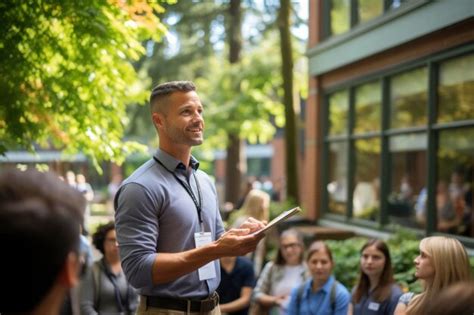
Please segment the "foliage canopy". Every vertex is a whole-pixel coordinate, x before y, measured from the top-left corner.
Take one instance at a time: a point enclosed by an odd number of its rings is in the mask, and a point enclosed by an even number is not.
[[[33,151],[37,146],[58,148],[68,152],[83,152],[90,157],[97,167],[100,160],[112,160],[120,163],[128,153],[144,147],[134,142],[122,142],[126,104],[144,103],[147,95],[144,91],[145,82],[138,80],[138,76],[131,62],[140,58],[145,51],[141,41],[150,38],[158,41],[166,29],[156,15],[164,10],[157,0],[144,2],[136,0],[126,1],[115,0],[103,1],[86,0],[82,1],[67,0],[59,2],[37,0],[23,1],[10,1],[0,2],[0,19],[2,23],[0,42],[0,98],[2,102],[0,109],[0,153],[15,149],[28,149]]]

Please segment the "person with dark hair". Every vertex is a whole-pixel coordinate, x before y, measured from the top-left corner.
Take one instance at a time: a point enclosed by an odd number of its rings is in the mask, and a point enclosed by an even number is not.
[[[0,261],[0,281],[3,288],[0,300],[0,314],[7,314],[19,313],[24,314],[58,314],[68,290],[78,284],[81,267],[79,248],[79,238],[85,203],[83,196],[76,190],[70,187],[51,173],[41,173],[35,170],[22,171],[14,169],[3,171],[0,175],[0,246],[4,255]]]
[[[159,137],[159,148],[151,160],[146,162],[124,181],[115,197],[115,208],[116,228],[122,265],[127,278],[134,287],[138,289],[141,296],[138,314],[150,314],[157,311],[168,313],[179,312],[200,312],[204,314],[218,313],[218,297],[215,291],[219,285],[220,277],[219,257],[243,255],[254,250],[264,235],[252,234],[266,225],[255,219],[249,219],[239,228],[229,230],[225,234],[219,211],[217,194],[214,184],[206,173],[199,169],[199,162],[191,154],[192,147],[203,143],[204,120],[203,115],[204,109],[193,83],[188,81],[174,81],[159,85],[153,89],[150,99],[151,117]]]
[[[349,314],[360,315],[364,314],[371,315],[390,315],[394,313],[397,304],[402,292],[400,288],[395,282],[393,275],[390,252],[386,243],[381,240],[373,239],[366,242],[361,249],[360,268],[360,275],[359,280],[352,293],[352,300],[349,309]]]
[[[296,229],[291,229],[281,232],[278,252],[275,260],[267,263],[262,271],[255,288],[253,297],[254,303],[251,314],[260,312],[254,308],[278,314],[286,314],[291,291],[294,287],[304,282],[308,277],[307,269],[304,260],[304,245],[302,236]]]
[[[255,275],[253,269],[252,263],[247,257],[224,257],[220,259],[221,267],[221,281],[217,290],[220,300],[220,309],[223,314],[234,315],[247,315],[251,299],[252,292],[255,285]]]
[[[306,262],[312,277],[306,282],[292,290],[290,303],[288,309],[288,314],[307,315],[315,314],[322,315],[347,315],[350,299],[350,295],[347,289],[340,283],[335,278],[332,274],[334,263],[331,250],[323,241],[316,241],[311,244],[308,250]]]
[[[99,226],[93,236],[93,244],[103,255],[101,259],[95,262],[90,271],[83,280],[80,287],[81,299],[81,314],[85,315],[108,314],[117,314],[125,315],[134,314],[138,305],[138,295],[128,282],[125,277],[122,271],[116,238],[115,226],[114,222],[110,222]]]

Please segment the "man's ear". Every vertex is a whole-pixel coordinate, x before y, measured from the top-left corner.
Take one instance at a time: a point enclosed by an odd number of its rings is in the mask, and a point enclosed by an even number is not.
[[[60,284],[67,288],[71,288],[77,285],[79,281],[79,276],[81,268],[81,263],[79,255],[71,251],[68,255],[66,260],[60,273],[59,278]]]
[[[152,119],[154,124],[157,129],[163,126],[164,116],[162,114],[155,112],[153,112],[152,115]]]

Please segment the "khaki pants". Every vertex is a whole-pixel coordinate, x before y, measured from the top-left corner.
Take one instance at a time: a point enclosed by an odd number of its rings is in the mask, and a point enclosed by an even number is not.
[[[149,306],[147,310],[146,302],[146,298],[142,296],[140,296],[140,300],[139,307],[138,307],[136,315],[221,315],[220,309],[217,305],[212,311],[203,313],[195,312],[190,312],[190,313],[174,310],[151,307],[150,308]]]

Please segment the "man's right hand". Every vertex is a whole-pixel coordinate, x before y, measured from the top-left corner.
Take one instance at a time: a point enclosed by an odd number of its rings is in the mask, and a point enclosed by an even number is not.
[[[216,242],[217,251],[221,257],[230,256],[242,256],[246,254],[255,250],[258,243],[265,235],[263,234],[257,235],[251,234],[254,229],[248,228],[239,228],[237,229],[231,229],[223,234]],[[261,222],[256,220],[254,221]]]

